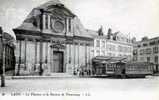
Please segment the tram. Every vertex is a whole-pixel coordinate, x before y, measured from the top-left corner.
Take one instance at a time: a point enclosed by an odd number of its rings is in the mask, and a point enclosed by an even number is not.
[[[137,77],[135,76],[140,77],[145,77],[147,75],[152,75],[154,70],[155,69],[153,69],[155,65],[153,63],[147,62],[127,62],[125,66],[126,73],[124,73],[128,76],[133,77]]]
[[[98,76],[105,76],[103,75],[109,76],[120,77],[124,78],[129,77],[145,77],[147,75],[152,75],[153,73],[153,69],[154,65],[153,63],[143,62],[128,62],[127,63],[126,58],[116,57],[108,57],[98,56],[92,59],[93,65],[92,69],[93,73],[93,75]]]

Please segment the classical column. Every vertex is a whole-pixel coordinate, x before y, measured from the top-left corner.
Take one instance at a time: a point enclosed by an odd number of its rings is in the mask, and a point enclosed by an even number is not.
[[[80,43],[78,43],[78,66],[78,68],[80,64],[79,63],[80,63],[79,60],[79,53],[80,47]]]
[[[51,29],[50,24],[51,19],[50,21],[50,15],[48,15],[48,29]]]
[[[85,64],[87,68],[87,44],[83,45],[85,46]]]
[[[35,61],[34,70],[36,70],[37,58],[37,42],[38,41],[34,40],[35,46]]]
[[[50,60],[51,64],[51,67],[53,67],[53,68],[49,68],[53,71],[51,72],[54,72],[54,58],[53,56],[54,54],[53,49],[52,47],[50,51],[51,57],[50,55],[51,59],[51,62]],[[51,45],[53,45],[53,41],[51,39]]]
[[[20,75],[20,71],[21,61],[21,39],[19,42],[19,61],[18,66],[18,70],[16,75]]]
[[[71,22],[71,18],[69,18],[68,20],[68,24],[69,28],[68,26],[69,32],[72,32]]]
[[[68,34],[69,30],[69,20],[70,19],[66,18],[66,23],[67,29],[66,27],[67,31],[66,31]]]
[[[46,15],[45,14],[41,15],[43,16],[42,18],[43,20],[42,19],[43,23],[43,29],[46,29]]]
[[[90,50],[90,44],[88,47],[88,65],[90,70],[90,60],[91,62],[90,55],[91,51]]]
[[[24,67],[26,71],[27,67],[27,53],[26,55],[27,51],[27,39],[26,37],[24,41],[25,41],[24,53],[24,57],[25,67]]]
[[[43,56],[43,43],[41,39],[40,42],[40,69],[39,74],[42,75],[43,73],[42,62],[43,58],[42,60]]]
[[[46,42],[45,49],[45,62],[47,65],[48,61],[48,42]]]
[[[75,71],[76,59],[76,46],[75,42],[73,43],[74,47],[74,71]]]
[[[47,46],[48,50],[47,53],[48,57],[47,55],[47,61],[48,71],[50,74],[51,70],[51,51],[50,53],[51,49],[50,46],[51,42],[49,41]]]
[[[67,32],[67,18],[65,18],[65,33],[66,31],[65,36]]]
[[[72,53],[71,48],[71,44],[69,44],[69,64],[73,63],[72,62],[71,59],[72,61],[71,57],[72,59],[71,55],[71,51]]]
[[[74,26],[73,19],[71,19],[71,31],[74,35]]]

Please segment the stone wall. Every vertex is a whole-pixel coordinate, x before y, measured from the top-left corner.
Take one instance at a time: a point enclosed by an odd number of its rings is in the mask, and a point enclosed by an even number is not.
[[[53,57],[53,51],[61,51],[64,53],[63,64],[64,72],[68,73],[73,74],[73,72],[78,70],[82,68],[82,69],[86,70],[86,69],[90,68],[91,64],[91,60],[93,56],[93,52],[91,56],[91,48],[93,48],[93,47],[78,43],[79,44],[66,44],[66,48],[64,49],[55,49],[50,47],[50,45],[53,43],[49,42],[42,42],[42,66],[44,71],[44,75],[48,75],[53,72],[52,71],[54,66]],[[36,41],[32,41],[24,40],[20,41],[18,40],[17,42],[15,56],[16,54],[16,74],[18,71],[18,66],[20,66],[20,74],[25,74],[29,75],[33,74],[37,75],[39,71],[40,61],[40,42]]]

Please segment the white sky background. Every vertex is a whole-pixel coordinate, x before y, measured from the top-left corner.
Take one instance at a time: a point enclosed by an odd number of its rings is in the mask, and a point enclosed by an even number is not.
[[[131,33],[131,36],[135,36],[139,41],[142,36],[154,37],[159,36],[159,0],[61,0],[68,8],[72,10],[72,12],[76,14],[80,19],[82,23],[85,27],[86,28],[94,30],[98,30],[98,29],[102,24],[105,32],[106,33],[108,28],[112,28],[113,32],[118,31],[119,31],[125,34]],[[0,0],[0,26],[2,26],[4,30],[5,31],[10,33],[13,34],[12,29],[15,28],[20,25],[33,8],[38,6],[43,3],[44,3],[50,0]]]

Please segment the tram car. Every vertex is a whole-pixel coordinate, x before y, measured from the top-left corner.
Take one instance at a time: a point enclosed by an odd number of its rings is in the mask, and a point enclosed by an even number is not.
[[[143,62],[128,62],[127,63],[126,58],[116,57],[96,57],[92,59],[93,63],[93,68],[92,66],[93,75],[98,76],[105,76],[103,75],[107,76],[120,77],[124,78],[129,77],[145,77],[147,75],[152,75],[153,73],[153,68],[154,64],[153,63]]]
[[[126,69],[125,75],[129,76],[130,77],[145,77],[147,75],[152,75],[154,70],[155,69],[153,69],[155,65],[153,63],[147,62],[127,62],[125,66],[125,71]]]

